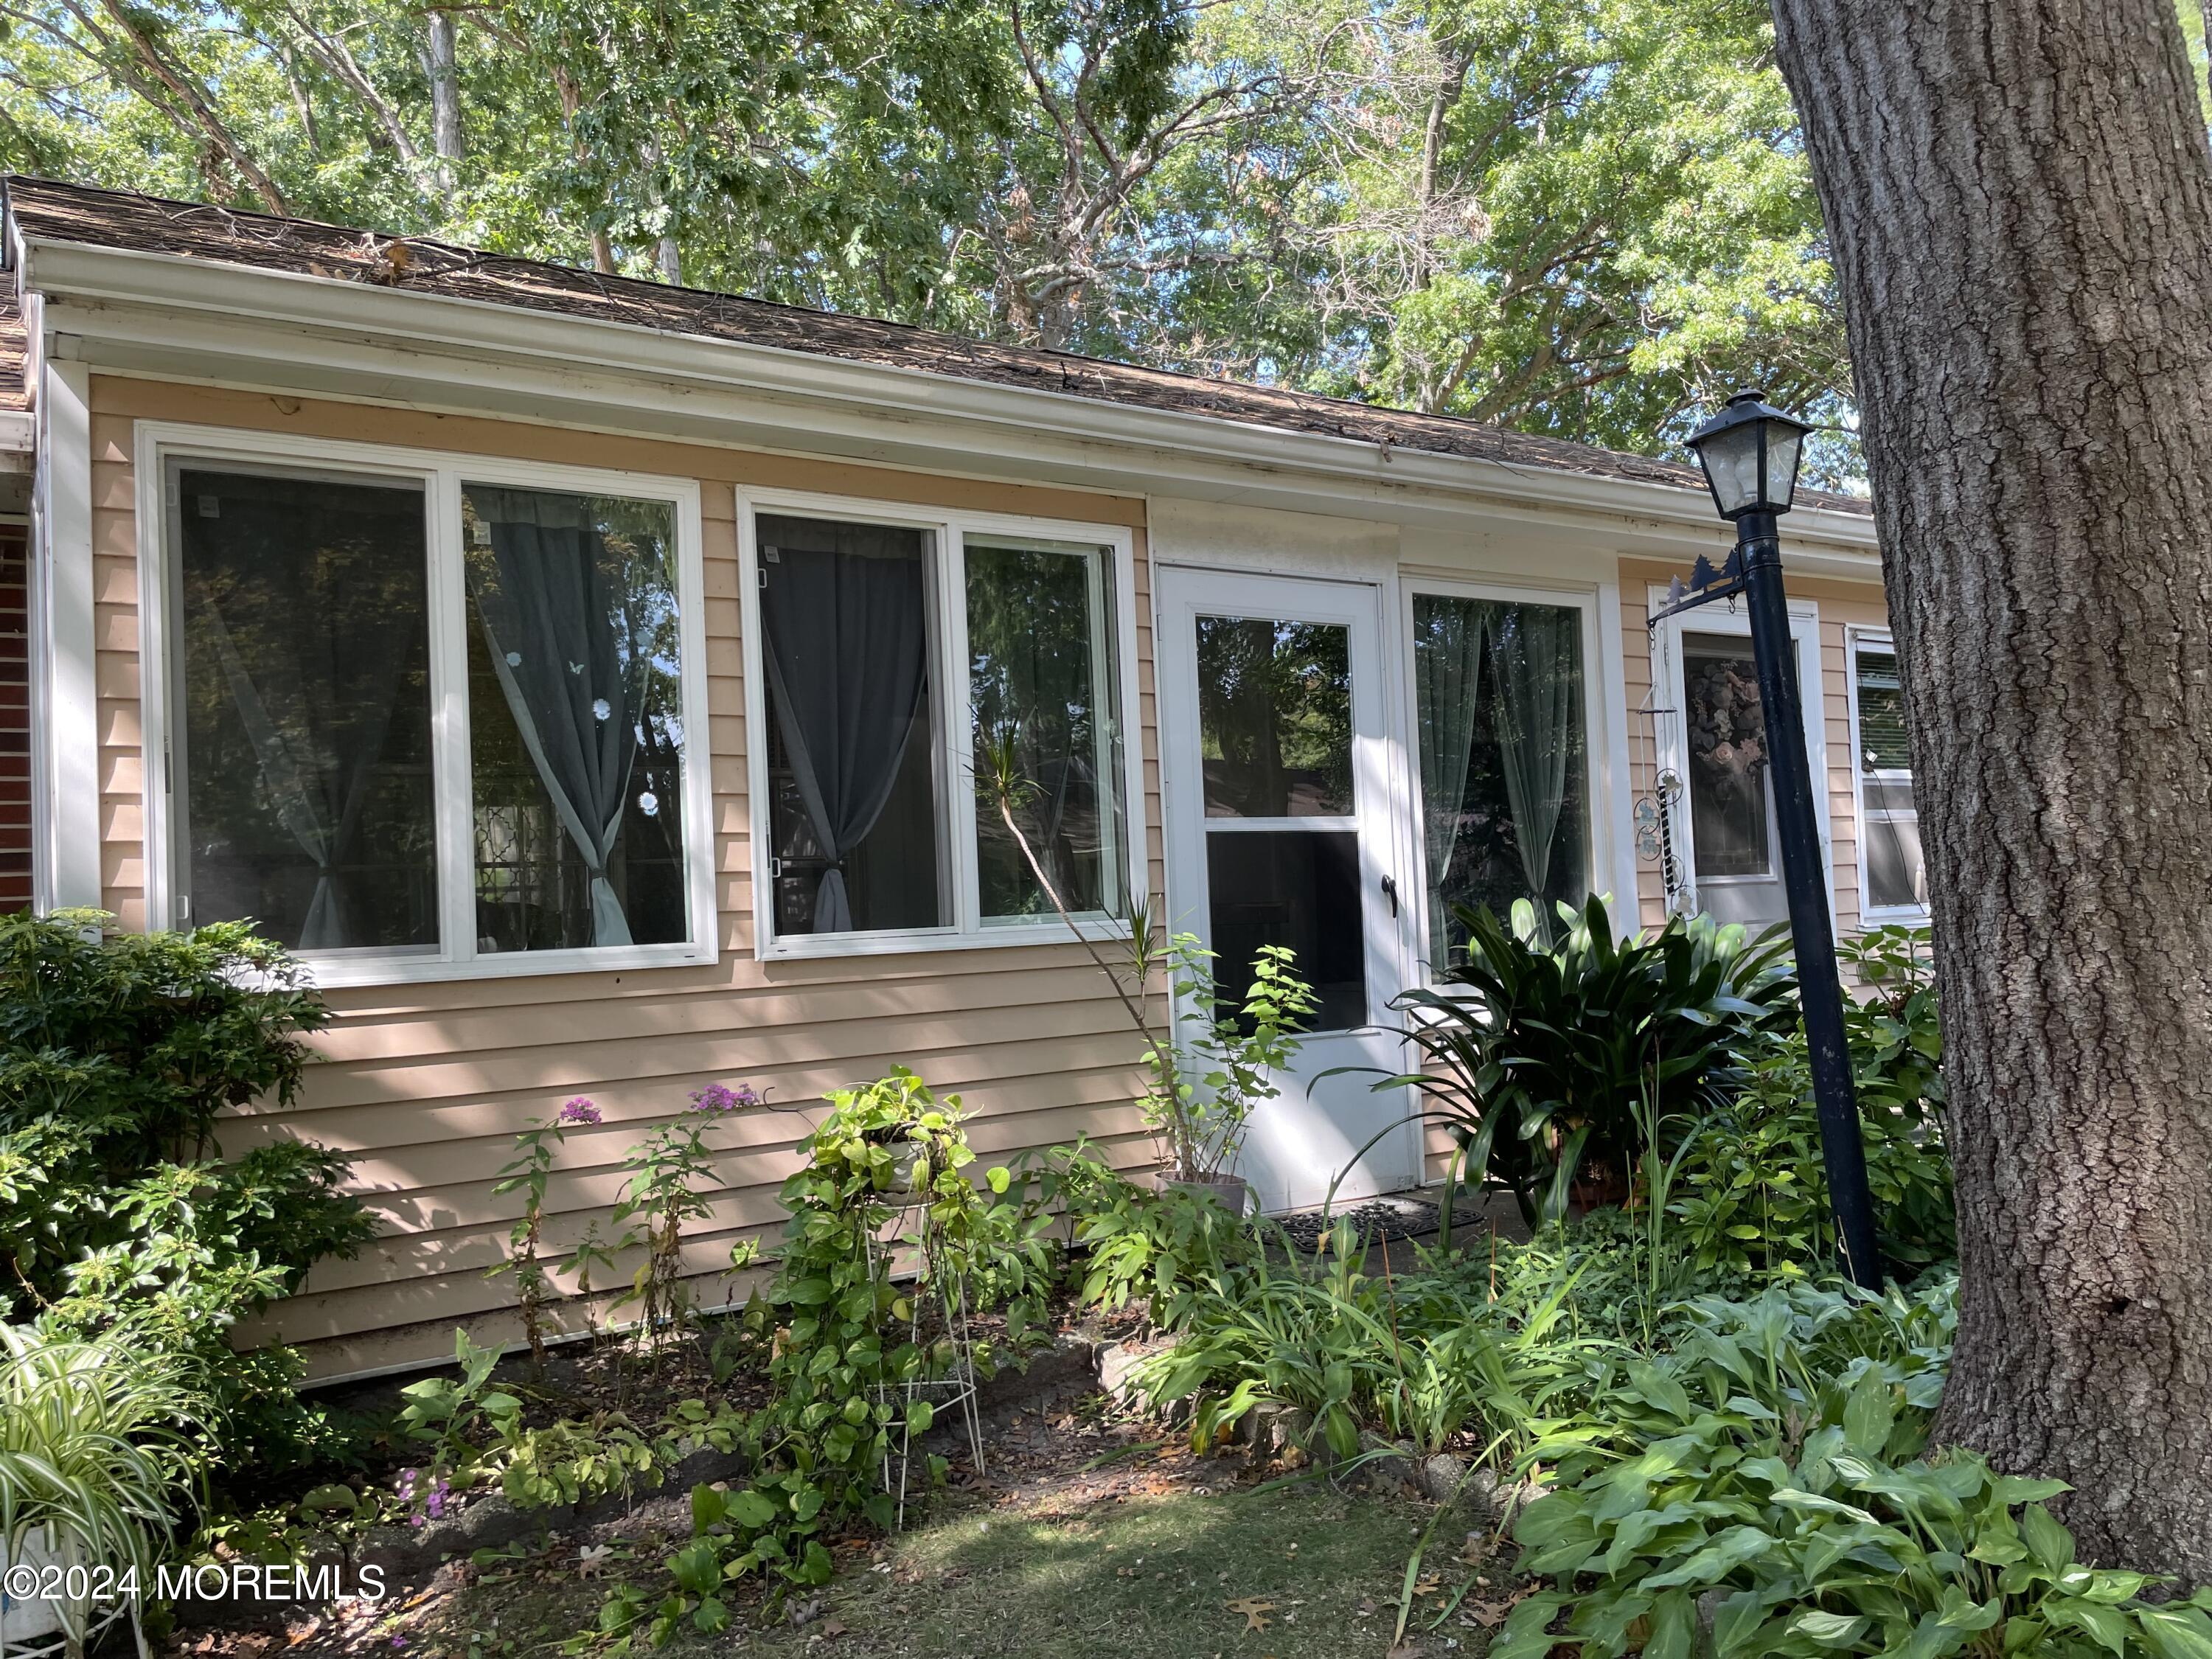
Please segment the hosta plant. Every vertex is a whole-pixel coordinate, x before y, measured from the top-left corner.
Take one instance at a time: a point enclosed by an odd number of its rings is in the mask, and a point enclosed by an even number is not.
[[[1525,1510],[1515,1528],[1522,1571],[1551,1583],[1515,1607],[1490,1659],[1543,1659],[1564,1642],[1587,1659],[1681,1659],[1698,1650],[1724,1659],[1810,1659],[1824,1655],[2053,1656],[2055,1659],[2212,1659],[2212,1598],[2154,1605],[2142,1599],[2160,1580],[2078,1565],[2069,1534],[2043,1506],[2064,1484],[1996,1474],[1968,1453],[1923,1454],[1928,1419],[1942,1386],[1951,1323],[1948,1285],[1916,1298],[1814,1291],[1802,1286],[1744,1304],[1702,1302],[1676,1351],[1655,1362],[1634,1361],[1584,1420],[1537,1450],[1556,1459],[1554,1490]]]

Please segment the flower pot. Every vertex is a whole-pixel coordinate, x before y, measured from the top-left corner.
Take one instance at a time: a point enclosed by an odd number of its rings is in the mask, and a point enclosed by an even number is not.
[[[1571,1182],[1570,1194],[1571,1207],[1577,1215],[1584,1215],[1596,1209],[1620,1206],[1629,1199],[1631,1193],[1629,1182],[1620,1173],[1607,1167],[1599,1166],[1593,1176],[1577,1177]]]
[[[26,1567],[43,1577],[50,1566],[67,1569],[80,1559],[76,1550],[58,1543],[50,1528],[41,1527],[23,1530],[12,1550],[0,1539],[0,1655],[39,1654],[58,1650],[64,1636],[83,1637],[88,1608],[70,1605],[59,1596],[9,1595],[4,1587],[13,1568]]]
[[[1249,1188],[1243,1176],[1220,1176],[1208,1177],[1179,1178],[1163,1172],[1155,1177],[1159,1191],[1176,1190],[1209,1199],[1223,1206],[1234,1218],[1241,1218],[1247,1213]]]

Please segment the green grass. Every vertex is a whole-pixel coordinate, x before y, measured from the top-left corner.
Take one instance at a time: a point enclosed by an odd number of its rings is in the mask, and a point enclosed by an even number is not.
[[[1073,1505],[1064,1492],[1031,1504],[944,1502],[938,1517],[887,1542],[874,1553],[839,1551],[841,1572],[804,1626],[763,1626],[757,1602],[742,1611],[738,1626],[717,1638],[682,1634],[668,1653],[738,1652],[789,1659],[990,1659],[996,1656],[1052,1656],[1054,1659],[1327,1659],[1389,1653],[1408,1553],[1431,1511],[1419,1504],[1300,1486],[1269,1491],[1160,1492]],[[522,1654],[590,1623],[598,1585],[485,1583],[447,1602],[410,1643],[417,1655]],[[1443,1603],[1434,1593],[1420,1600],[1402,1656],[1479,1655],[1483,1634],[1455,1621],[1425,1635]],[[1441,1528],[1427,1559],[1449,1596],[1472,1570],[1452,1561],[1462,1529]],[[1239,1601],[1273,1602],[1261,1632],[1225,1604]]]
[[[1073,1516],[966,1514],[916,1531],[895,1542],[885,1571],[855,1573],[828,1597],[828,1613],[848,1628],[840,1652],[921,1659],[973,1659],[979,1655],[1051,1654],[1070,1659],[1261,1654],[1288,1659],[1386,1651],[1407,1557],[1424,1515],[1412,1505],[1303,1489],[1255,1494],[1148,1496],[1102,1504]],[[754,1643],[757,1652],[799,1654],[811,1628]],[[1274,1603],[1263,1632],[1226,1603],[1254,1600]]]

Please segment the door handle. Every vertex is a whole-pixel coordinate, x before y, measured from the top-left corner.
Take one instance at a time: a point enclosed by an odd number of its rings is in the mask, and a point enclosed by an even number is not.
[[[1381,889],[1389,900],[1393,920],[1396,919],[1400,913],[1400,903],[1398,888],[1394,877],[1386,874],[1381,879]]]

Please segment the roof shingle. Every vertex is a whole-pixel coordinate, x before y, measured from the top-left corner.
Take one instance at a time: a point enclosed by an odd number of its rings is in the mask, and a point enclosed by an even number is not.
[[[611,276],[438,242],[17,176],[6,179],[7,210],[25,238],[151,252],[633,325],[658,331],[735,342],[1285,430],[1516,465],[1689,488],[1702,487],[1692,467],[1466,421],[1098,360],[1068,353],[992,344],[915,326]],[[1822,495],[1819,503],[1864,512],[1865,502]],[[9,362],[3,320],[0,322],[0,378]]]

